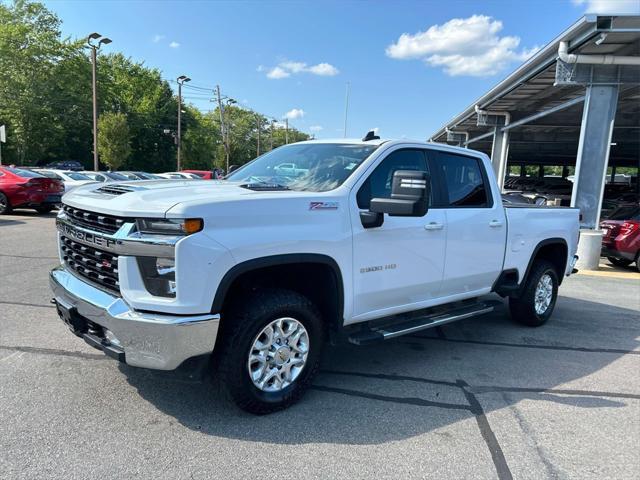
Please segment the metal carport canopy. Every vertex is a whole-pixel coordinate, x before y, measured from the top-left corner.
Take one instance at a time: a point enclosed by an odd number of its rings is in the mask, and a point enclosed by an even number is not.
[[[476,109],[510,113],[510,126],[499,125],[501,130],[509,130],[508,147],[508,162],[512,164],[575,165],[579,139],[586,83],[556,85],[556,71],[560,42],[568,42],[571,52],[589,55],[640,55],[640,16],[610,15],[586,15],[548,44],[501,82],[447,123],[430,137],[430,141],[464,143],[469,140],[469,147],[491,154],[495,126],[479,125]],[[640,155],[640,77],[630,70],[620,85],[609,162],[613,166],[638,166]],[[448,131],[461,133],[462,135],[447,135]]]

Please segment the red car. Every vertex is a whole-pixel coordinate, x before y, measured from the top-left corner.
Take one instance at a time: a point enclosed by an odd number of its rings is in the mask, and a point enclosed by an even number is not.
[[[61,201],[61,197],[64,192],[64,184],[59,180],[48,178],[36,172],[20,168],[0,166],[0,214],[10,213],[13,208],[33,208],[39,213],[49,213]]]
[[[640,272],[640,205],[635,204],[621,206],[612,212],[607,219],[600,222],[600,228],[604,231],[601,255],[606,257],[613,265],[620,266],[627,266],[635,262],[636,267]]]
[[[202,178],[210,180],[215,179],[222,179],[222,175],[217,169],[213,171],[203,170],[181,170],[181,172],[190,173],[197,175]]]

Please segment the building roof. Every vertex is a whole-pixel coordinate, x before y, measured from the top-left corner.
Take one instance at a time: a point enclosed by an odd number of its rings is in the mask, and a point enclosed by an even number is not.
[[[541,49],[512,73],[444,125],[429,138],[436,142],[447,142],[447,129],[467,133],[471,139],[491,131],[492,127],[478,126],[476,106],[486,110],[510,112],[513,122],[583,96],[585,92],[584,85],[555,85],[559,43],[568,42],[571,53],[590,54],[640,55],[640,16],[624,15],[586,15]],[[517,128],[511,130],[509,153],[509,163],[571,164],[575,162],[583,104],[577,100],[573,106]],[[622,165],[637,165],[640,157],[640,74],[635,80],[621,85],[613,139],[610,161]],[[489,136],[479,141],[471,143],[469,147],[489,153],[493,137]]]

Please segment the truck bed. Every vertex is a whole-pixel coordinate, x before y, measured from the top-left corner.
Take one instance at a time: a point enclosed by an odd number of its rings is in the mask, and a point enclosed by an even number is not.
[[[519,279],[523,278],[528,264],[536,248],[541,242],[561,238],[567,243],[569,256],[573,253],[578,242],[579,228],[579,209],[568,207],[521,205],[505,205],[505,213],[507,220],[507,240],[505,249],[504,270],[515,269],[519,272]],[[569,273],[570,266],[568,261],[564,274]]]

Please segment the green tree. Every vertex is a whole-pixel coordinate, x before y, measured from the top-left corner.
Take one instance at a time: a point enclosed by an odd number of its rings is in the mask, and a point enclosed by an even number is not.
[[[101,161],[110,167],[110,169],[115,170],[125,163],[131,152],[131,146],[130,131],[127,122],[127,117],[121,113],[106,113],[100,117],[98,125],[98,150]]]

